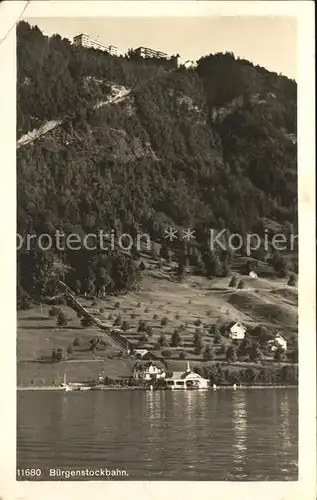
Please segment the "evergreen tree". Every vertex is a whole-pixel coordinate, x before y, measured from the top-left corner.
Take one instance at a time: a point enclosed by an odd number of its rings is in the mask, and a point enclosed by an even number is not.
[[[235,363],[237,360],[237,353],[236,346],[232,345],[228,347],[226,353],[226,357],[227,361],[229,361]]]
[[[210,344],[207,344],[204,351],[203,356],[204,360],[209,361],[213,359],[214,359],[214,352],[211,347]]]
[[[180,334],[178,330],[174,330],[174,331],[171,338],[171,346],[174,347],[178,347],[181,343],[181,338]]]
[[[60,311],[57,317],[57,325],[58,327],[62,327],[67,326],[68,322],[68,319],[66,315],[63,311]]]

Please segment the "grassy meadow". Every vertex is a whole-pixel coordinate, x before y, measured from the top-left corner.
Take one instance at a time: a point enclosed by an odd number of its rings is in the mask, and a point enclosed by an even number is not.
[[[226,363],[225,348],[233,342],[223,333],[216,346],[210,327],[215,324],[220,327],[234,321],[241,321],[249,330],[258,325],[266,326],[271,332],[282,332],[289,339],[297,335],[297,288],[286,286],[286,280],[270,276],[256,279],[246,276],[236,276],[244,281],[244,289],[229,288],[230,277],[209,279],[188,274],[181,284],[173,277],[173,263],[158,270],[150,262],[146,262],[147,269],[143,274],[142,282],[138,290],[121,296],[111,296],[101,299],[80,298],[80,302],[106,326],[120,329],[121,335],[132,342],[138,347],[147,349],[167,361],[180,359],[180,352],[186,358],[182,362],[185,368],[187,359],[195,366],[203,366],[219,362]],[[114,378],[129,377],[136,360],[127,356],[111,341],[110,337],[95,326],[83,327],[76,312],[66,305],[60,306],[68,319],[67,326],[57,327],[56,318],[49,315],[51,306],[41,305],[18,313],[17,352],[17,381],[19,386],[60,384],[66,371],[68,381],[88,381],[101,374]],[[204,344],[212,347],[215,353],[214,361],[204,361],[203,353],[197,354],[193,340],[197,328],[203,337]],[[65,353],[65,360],[52,364],[51,355],[54,348],[62,348]],[[90,341],[97,337],[104,340],[104,345],[93,353],[90,349]],[[180,333],[182,346],[170,347],[172,334],[176,329]],[[145,337],[143,331],[138,331],[140,323],[148,328],[149,334]],[[167,345],[159,346],[159,340],[164,333]],[[238,369],[246,363],[234,363],[230,369]],[[264,356],[262,363],[271,361],[269,356]]]

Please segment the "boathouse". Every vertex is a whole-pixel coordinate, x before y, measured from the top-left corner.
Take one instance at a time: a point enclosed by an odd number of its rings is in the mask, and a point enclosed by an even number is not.
[[[165,387],[169,389],[200,389],[209,387],[209,380],[204,378],[201,375],[191,370],[189,362],[187,362],[187,368],[183,371],[173,371],[171,372],[167,371],[163,382]]]

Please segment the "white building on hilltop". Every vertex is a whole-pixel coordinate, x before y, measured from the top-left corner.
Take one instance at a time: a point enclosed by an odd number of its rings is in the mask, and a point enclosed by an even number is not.
[[[99,41],[94,40],[89,37],[89,35],[85,34],[79,34],[73,38],[73,44],[77,46],[80,46],[88,48],[92,48],[100,50],[107,52],[112,55],[118,55],[118,49],[116,46],[112,45],[107,45]]]
[[[135,49],[130,49],[135,56],[146,59],[164,59],[169,62],[173,65],[175,69],[179,67],[181,64],[181,58],[179,54],[170,56],[167,53],[147,47],[142,46]]]
[[[164,52],[150,48],[141,46],[135,49],[134,48],[134,53],[140,57],[145,58],[167,58],[168,54]]]
[[[197,67],[197,63],[196,61],[186,60],[187,61],[181,60],[180,63],[181,66],[182,64],[185,68],[189,69],[187,68],[195,68]]]

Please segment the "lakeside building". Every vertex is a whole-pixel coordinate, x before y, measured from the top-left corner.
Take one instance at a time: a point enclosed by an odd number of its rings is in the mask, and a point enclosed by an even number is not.
[[[187,366],[185,371],[180,371],[166,372],[162,385],[168,389],[176,390],[179,389],[204,389],[209,387],[209,380],[204,378],[197,373],[191,370],[189,362],[187,362]]]
[[[209,387],[209,380],[204,378],[190,368],[189,362],[187,362],[187,366],[185,370],[180,370],[170,371],[171,366],[169,365],[168,369],[161,363],[159,361],[155,362],[151,361],[147,362],[138,361],[133,368],[133,379],[146,382],[150,381],[157,382],[158,386],[163,389],[204,389]]]
[[[151,361],[144,363],[138,361],[133,368],[133,379],[138,380],[147,381],[160,379],[165,377],[165,370],[163,366],[159,363],[155,363]]]
[[[112,55],[118,55],[118,49],[116,46],[112,45],[107,45],[99,41],[94,40],[89,37],[89,35],[85,34],[79,34],[73,38],[73,44],[77,46],[80,46],[88,48],[92,48],[100,50],[107,52]]]

